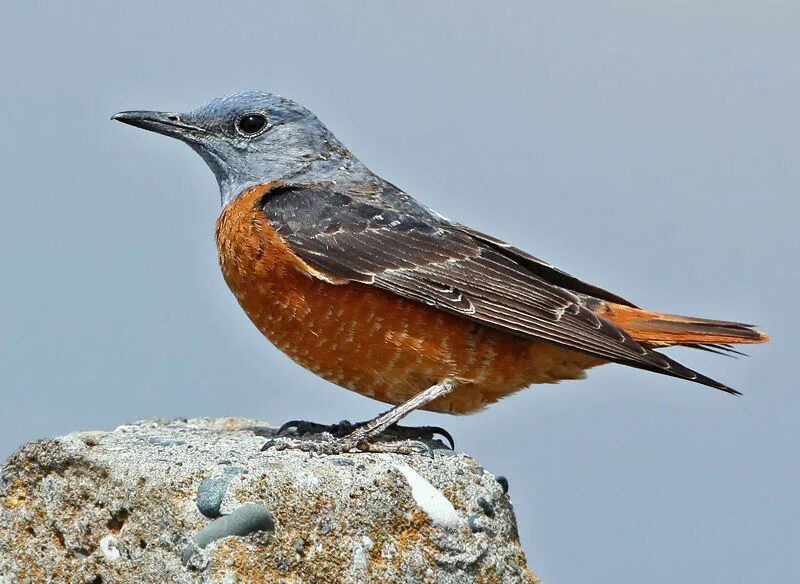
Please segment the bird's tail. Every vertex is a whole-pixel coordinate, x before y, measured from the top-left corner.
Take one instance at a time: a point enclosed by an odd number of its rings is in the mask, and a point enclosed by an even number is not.
[[[758,331],[751,325],[736,322],[715,320],[667,314],[644,310],[610,302],[604,302],[595,308],[595,313],[612,322],[626,332],[635,340],[651,347],[662,347],[678,345],[689,346],[713,350],[717,349],[728,350],[727,345],[761,343],[769,341],[769,337],[766,333]]]

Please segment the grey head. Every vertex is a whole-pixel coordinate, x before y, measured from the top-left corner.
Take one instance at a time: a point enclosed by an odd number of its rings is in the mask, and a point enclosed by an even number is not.
[[[178,139],[186,143],[204,159],[213,172],[218,182],[223,206],[229,203],[247,187],[277,180],[302,183],[321,182],[380,181],[344,147],[313,113],[293,101],[274,94],[253,91],[238,93],[216,99],[186,113],[143,111],[128,111],[117,113],[112,119]]]

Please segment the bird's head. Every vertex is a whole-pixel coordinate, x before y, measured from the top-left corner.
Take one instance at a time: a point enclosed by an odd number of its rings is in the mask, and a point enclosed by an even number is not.
[[[115,114],[111,119],[182,140],[198,153],[210,167],[218,181],[223,205],[228,203],[247,187],[271,181],[292,179],[308,182],[334,180],[369,171],[343,147],[313,113],[292,101],[274,94],[253,91],[234,94],[213,100],[186,113],[173,113],[149,111],[126,111]]]

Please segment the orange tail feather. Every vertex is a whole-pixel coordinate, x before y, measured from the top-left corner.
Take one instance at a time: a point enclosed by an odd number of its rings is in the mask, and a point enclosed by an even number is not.
[[[769,341],[769,337],[766,333],[755,330],[752,325],[734,322],[680,316],[649,311],[609,302],[604,302],[594,309],[598,315],[614,323],[628,333],[634,340],[658,347],[677,345],[724,345],[761,343]]]

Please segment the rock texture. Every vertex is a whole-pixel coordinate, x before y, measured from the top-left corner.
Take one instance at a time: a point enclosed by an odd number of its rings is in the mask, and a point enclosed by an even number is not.
[[[537,583],[527,567],[505,485],[467,456],[437,447],[434,457],[360,453],[322,457],[294,451],[259,451],[272,429],[251,420],[230,418],[164,422],[148,421],[121,427],[112,432],[83,432],[28,444],[6,461],[0,493],[0,583],[256,583],[480,582]]]

